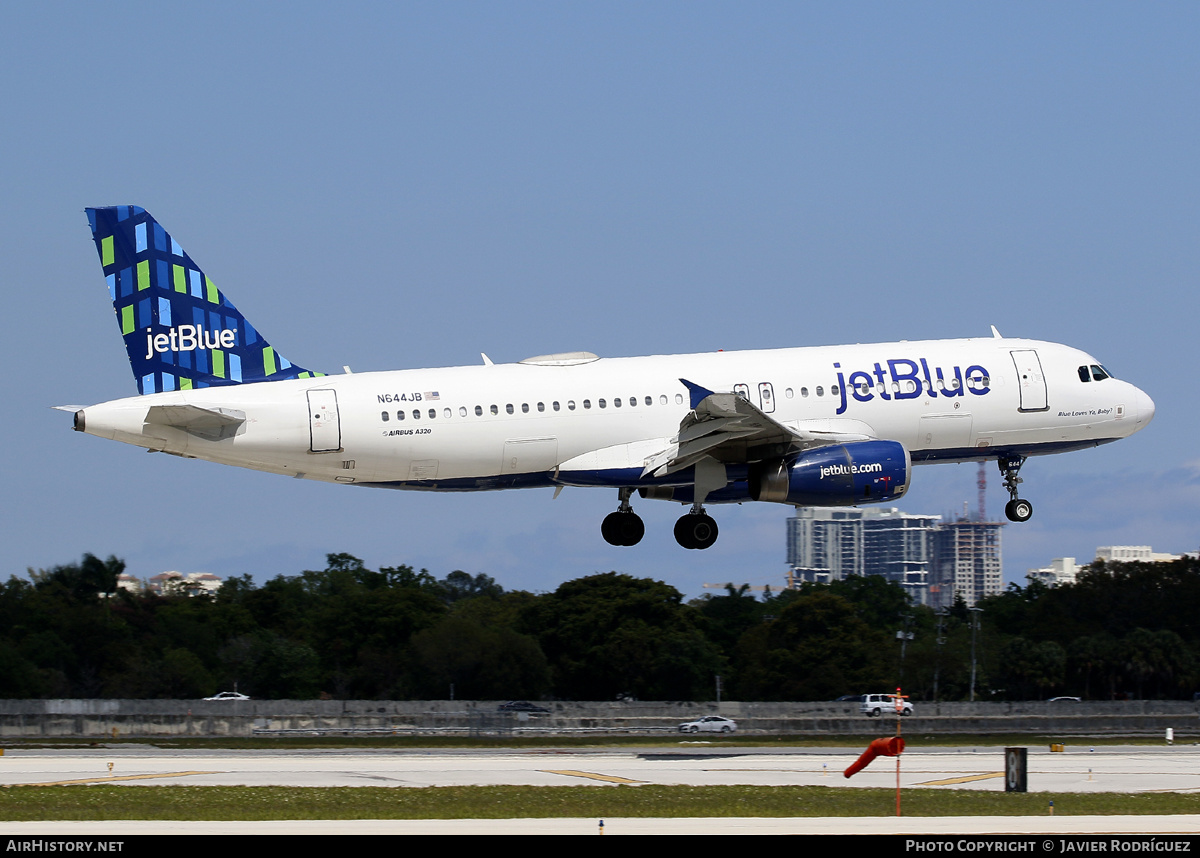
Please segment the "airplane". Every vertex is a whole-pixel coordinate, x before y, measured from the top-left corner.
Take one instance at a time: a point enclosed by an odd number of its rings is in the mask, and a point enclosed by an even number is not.
[[[360,486],[446,492],[527,488],[604,487],[617,492],[618,507],[602,521],[602,538],[616,546],[635,546],[646,530],[630,499],[666,500],[687,506],[673,533],[684,549],[708,549],[719,532],[705,505],[754,501],[800,506],[845,506],[892,501],[908,491],[914,464],[995,460],[1010,496],[1005,515],[1017,523],[1031,518],[1033,505],[1019,495],[1020,469],[1029,457],[1094,447],[1129,436],[1149,424],[1156,409],[1148,394],[1113,375],[1090,354],[1056,343],[1002,337],[993,325],[989,337],[614,358],[583,351],[538,356],[499,365],[482,355],[482,365],[327,375],[293,364],[271,346],[148,212],[137,205],[85,209],[140,395],[86,407],[58,406],[74,413],[74,430],[156,451],[300,478]]]

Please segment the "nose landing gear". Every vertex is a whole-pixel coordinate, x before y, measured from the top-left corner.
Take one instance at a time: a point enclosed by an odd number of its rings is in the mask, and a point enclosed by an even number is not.
[[[1006,504],[1005,511],[1006,517],[1012,522],[1024,522],[1030,519],[1033,513],[1033,507],[1032,503],[1018,496],[1018,486],[1023,481],[1018,475],[1020,469],[1025,461],[1025,457],[1019,456],[1001,456],[997,461],[998,467],[1004,478],[1003,483],[1010,495],[1010,501]]]

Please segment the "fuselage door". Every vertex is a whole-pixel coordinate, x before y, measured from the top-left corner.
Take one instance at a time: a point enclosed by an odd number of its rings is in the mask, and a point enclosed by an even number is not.
[[[1048,410],[1048,395],[1042,367],[1036,350],[1028,349],[1011,351],[1017,373],[1020,393],[1020,411],[1025,412]]]
[[[760,409],[765,413],[772,413],[775,409],[775,402],[772,383],[763,382],[758,384],[758,390],[760,401]]]
[[[310,451],[314,453],[335,452],[341,450],[340,437],[340,420],[335,391],[330,389],[307,391],[310,432]]]

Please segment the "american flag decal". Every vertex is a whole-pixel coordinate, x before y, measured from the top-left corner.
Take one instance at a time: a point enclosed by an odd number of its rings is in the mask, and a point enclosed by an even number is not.
[[[423,396],[427,400],[439,400],[439,393],[436,391],[431,391],[429,392],[424,392]]]

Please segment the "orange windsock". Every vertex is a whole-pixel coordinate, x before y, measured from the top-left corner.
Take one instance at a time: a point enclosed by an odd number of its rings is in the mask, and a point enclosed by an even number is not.
[[[889,738],[880,738],[873,740],[857,761],[845,770],[844,777],[849,778],[864,768],[878,756],[899,756],[906,746],[902,737],[891,737]]]

